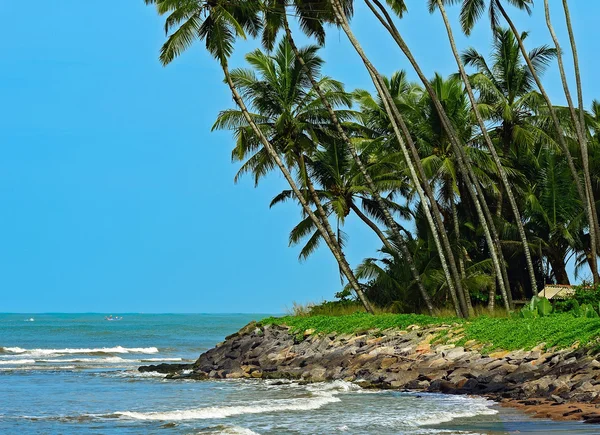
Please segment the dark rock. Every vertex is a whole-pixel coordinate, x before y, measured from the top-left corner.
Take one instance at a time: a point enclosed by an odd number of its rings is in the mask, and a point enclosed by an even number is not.
[[[192,367],[192,364],[173,364],[161,363],[163,364],[154,365],[142,366],[138,368],[138,372],[155,372],[165,374],[170,374],[193,368]]]

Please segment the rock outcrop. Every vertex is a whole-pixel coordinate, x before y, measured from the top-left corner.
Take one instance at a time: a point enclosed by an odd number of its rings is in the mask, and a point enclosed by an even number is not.
[[[460,341],[460,329],[448,327],[423,328],[415,325],[404,330],[377,331],[358,335],[331,334],[319,335],[310,330],[298,334],[283,326],[269,325],[263,326],[253,323],[202,355],[192,366],[172,365],[148,366],[139,369],[169,373],[169,378],[218,379],[246,378],[265,379],[292,379],[304,382],[339,380],[355,382],[365,388],[405,389],[453,394],[481,395],[519,407],[546,417],[569,419],[584,419],[590,422],[600,422],[600,362],[583,349],[552,350],[546,351],[544,343],[532,350],[483,352],[481,343],[467,342],[460,346],[455,345]],[[445,338],[442,345],[439,338],[442,334]],[[546,408],[557,411],[548,412]]]

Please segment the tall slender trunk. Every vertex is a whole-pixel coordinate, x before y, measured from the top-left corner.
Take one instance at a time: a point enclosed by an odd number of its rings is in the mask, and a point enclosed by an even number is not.
[[[501,3],[498,3],[499,10],[511,29],[519,45],[522,54],[543,97],[547,106],[554,126],[556,131],[558,140],[562,149],[575,182],[579,196],[584,207],[589,224],[590,240],[591,248],[593,252],[593,263],[592,274],[596,283],[600,278],[598,274],[596,252],[598,237],[598,220],[596,212],[589,199],[588,191],[592,188],[585,183],[585,189],[582,185],[572,156],[570,152],[560,125],[560,123],[550,99],[533,65],[524,45],[523,41],[514,24],[506,12]]]
[[[439,99],[401,36],[388,12],[379,0],[372,0],[382,13],[380,13],[374,8],[370,0],[364,0],[367,5],[382,24],[388,31],[411,64],[425,87],[439,115],[444,129],[450,139],[460,171],[465,179],[467,189],[473,200],[488,246],[493,265],[497,273],[501,291],[507,312],[511,310],[510,301],[505,283],[505,277],[506,273],[498,236],[491,214],[485,202],[483,192],[472,169],[470,162]]]
[[[295,43],[289,24],[287,16],[284,14],[283,19],[286,35],[296,57],[306,72],[313,87],[324,104],[335,127],[348,148],[367,184],[373,197],[382,211],[387,225],[398,242],[405,258],[408,262],[414,279],[425,302],[431,314],[433,314],[433,306],[428,294],[422,283],[420,276],[416,268],[411,254],[406,245],[404,238],[399,232],[398,227],[389,210],[379,194],[373,181],[351,141],[341,124],[331,104],[328,100],[320,86],[308,68]],[[386,247],[393,252],[394,248],[389,242],[383,233],[375,226],[376,232]],[[366,223],[365,219],[360,218]]]
[[[585,125],[583,105],[581,91],[581,85],[578,64],[578,59],[574,61],[576,66],[577,86],[580,108],[580,116],[577,115],[569,88],[565,71],[561,47],[551,22],[550,10],[548,0],[544,0],[545,16],[547,26],[553,40],[557,53],[557,58],[561,80],[573,125],[575,129],[580,147],[582,158],[582,164],[587,195],[593,212],[593,217],[597,217],[597,213],[595,213],[595,203],[589,167],[588,144],[587,142],[588,138],[585,129]],[[590,237],[593,252],[597,252],[598,240],[594,237]],[[569,32],[572,50],[575,46],[575,42],[571,28]],[[566,0],[562,3],[564,5],[566,17],[568,13],[568,6]],[[599,276],[592,271],[595,284],[597,284]],[[567,22],[570,29],[570,14]],[[576,57],[576,48],[574,48],[574,60]],[[596,223],[596,237],[598,234],[598,228]]]
[[[488,297],[488,309],[492,314],[495,308],[495,302],[497,282],[495,272],[492,276],[492,280],[493,280],[489,290]]]
[[[407,247],[406,243],[402,243],[400,247],[403,260],[407,262],[417,285],[419,292],[425,303],[430,314],[431,315],[435,315],[436,311],[434,307],[430,296],[423,284],[417,269],[412,255]],[[375,223],[362,212],[359,207],[352,203],[350,206],[351,208],[361,220],[375,232],[386,247],[391,253],[396,251],[384,234]]]
[[[520,212],[505,170],[503,166],[488,132],[484,121],[479,109],[468,77],[456,46],[450,22],[449,21],[442,0],[437,0],[438,5],[447,31],[449,41],[457,64],[475,115],[486,144],[499,173],[513,213],[523,247],[532,290],[533,293],[537,293],[537,282],[529,245]],[[502,207],[502,195],[501,195],[498,209],[500,214]]]
[[[415,187],[423,205],[423,209],[430,227],[438,252],[449,290],[458,317],[467,317],[469,314],[457,269],[444,228],[440,213],[419,158],[415,145],[397,108],[378,72],[371,63],[360,46],[349,26],[343,10],[338,0],[332,0],[332,4],[337,21],[344,31],[365,65],[380,96],[386,112],[389,118],[403,154]],[[422,185],[414,166],[418,168],[423,181]],[[410,154],[400,130],[401,129],[410,148]],[[449,255],[450,268],[447,263],[445,253]],[[443,247],[439,236],[445,243]],[[411,159],[411,152],[415,160]]]
[[[454,228],[455,236],[455,240],[457,248],[458,255],[459,261],[459,269],[462,281],[466,279],[465,265],[462,253],[462,248],[460,242],[460,227],[458,217],[458,213],[456,205],[452,197],[450,200],[451,205],[452,219]]]
[[[568,0],[562,0],[564,13],[572,51],[578,98],[579,116],[580,124],[586,131],[585,112],[583,98],[578,52],[571,21],[570,12],[568,4]],[[587,142],[586,145],[585,154],[583,154],[587,164],[588,162],[587,147]]]
[[[236,103],[242,112],[244,117],[260,140],[264,147],[280,169],[293,191],[296,197],[301,204],[304,210],[311,219],[315,225],[336,259],[340,268],[364,306],[367,312],[373,313],[373,310],[344,255],[338,248],[336,240],[332,240],[323,224],[327,216],[317,217],[297,186],[290,172],[282,161],[272,145],[258,127],[252,118],[243,100],[231,78],[229,71],[227,60],[222,60],[221,65],[227,82]],[[318,197],[316,201],[320,204]]]
[[[460,241],[460,227],[459,225],[457,208],[453,198],[450,199],[451,206],[452,220],[454,227],[456,247],[460,277],[463,283],[465,282],[466,278],[466,273],[464,260],[464,256],[462,251],[462,247]],[[470,296],[467,289],[465,288],[466,295],[465,296],[467,307],[470,313],[474,312]]]
[[[308,174],[305,159],[303,154],[301,151],[297,157],[299,166],[302,172],[303,178],[309,193],[317,209],[318,215],[328,236],[337,250],[341,251],[341,247],[329,221],[327,212],[325,211],[319,198],[313,183]]]

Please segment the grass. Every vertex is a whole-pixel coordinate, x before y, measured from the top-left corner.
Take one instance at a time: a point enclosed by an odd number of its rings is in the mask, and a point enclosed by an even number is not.
[[[369,315],[362,312],[349,315],[335,316],[320,315],[306,316],[290,316],[264,319],[261,324],[283,324],[292,328],[292,332],[300,336],[307,330],[312,330],[318,334],[340,333],[345,334],[359,334],[369,331],[381,331],[392,328],[405,329],[410,325],[431,326],[447,326],[449,333],[440,333],[437,338],[441,343],[453,336],[458,346],[472,340],[483,345],[483,351],[530,349],[544,343],[546,348],[560,349],[575,346],[590,347],[597,344],[600,337],[600,319],[576,318],[569,314],[559,314],[534,319],[514,318],[477,317],[467,321],[451,317],[433,317],[415,314],[387,314]]]
[[[262,320],[261,324],[283,324],[289,326],[295,331],[304,331],[312,328],[316,333],[322,333],[326,334],[334,332],[341,333],[360,333],[371,330],[383,330],[393,328],[404,329],[410,325],[415,324],[425,326],[446,324],[459,321],[458,319],[450,318],[436,318],[428,316],[416,314],[383,314],[371,315],[364,313],[353,313],[355,314],[336,316],[319,315],[309,316],[287,316],[278,318],[272,317]]]

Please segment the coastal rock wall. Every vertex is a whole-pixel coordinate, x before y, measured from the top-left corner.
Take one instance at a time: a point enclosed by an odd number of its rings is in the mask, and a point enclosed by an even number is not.
[[[483,345],[469,341],[457,347],[461,331],[447,327],[423,328],[415,325],[404,330],[392,330],[355,335],[332,334],[318,335],[309,330],[297,335],[284,326],[250,324],[238,333],[229,337],[222,343],[205,353],[191,366],[147,366],[139,370],[160,370],[171,378],[214,379],[254,378],[261,379],[292,379],[305,382],[336,380],[353,381],[366,388],[390,388],[461,394],[482,395],[517,406],[526,406],[541,416],[568,419],[584,419],[590,422],[600,422],[600,363],[581,348],[546,352],[543,344],[530,351],[497,352],[489,353],[481,352]],[[438,344],[440,335],[445,337],[444,344]]]

